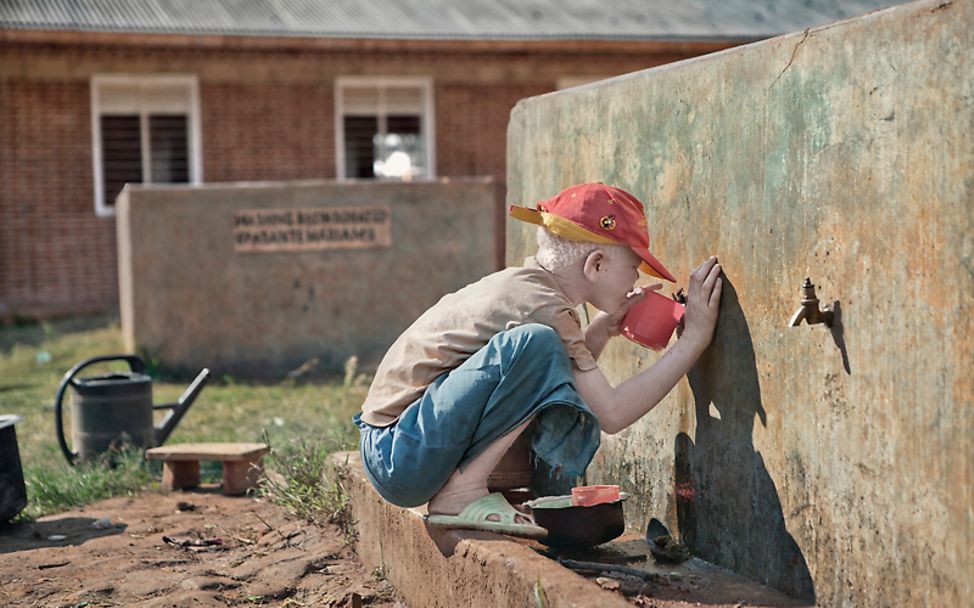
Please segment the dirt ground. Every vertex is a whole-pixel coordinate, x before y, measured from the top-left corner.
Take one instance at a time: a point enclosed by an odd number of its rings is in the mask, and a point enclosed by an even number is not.
[[[0,605],[87,608],[114,606],[178,607],[240,606],[405,607],[393,588],[377,573],[365,571],[334,525],[321,527],[289,519],[280,507],[248,497],[225,497],[214,487],[195,492],[166,494],[147,493],[133,498],[114,498],[28,524],[0,527]]]

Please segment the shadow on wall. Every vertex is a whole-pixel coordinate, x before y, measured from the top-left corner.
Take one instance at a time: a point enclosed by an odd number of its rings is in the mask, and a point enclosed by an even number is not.
[[[815,590],[804,556],[786,528],[777,491],[760,454],[754,450],[752,434],[755,416],[766,426],[766,414],[762,404],[752,339],[734,287],[725,274],[720,319],[713,344],[688,375],[696,410],[696,443],[683,432],[676,437],[675,473],[678,522],[682,538],[695,555],[786,592],[800,599],[815,602]]]

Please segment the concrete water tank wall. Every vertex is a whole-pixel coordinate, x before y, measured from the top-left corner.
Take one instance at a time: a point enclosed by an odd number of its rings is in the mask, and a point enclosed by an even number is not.
[[[375,365],[399,334],[437,299],[495,270],[496,185],[491,178],[445,179],[429,182],[290,182],[210,185],[201,187],[127,187],[117,200],[121,321],[126,348],[142,353],[167,368],[197,370],[205,365],[215,372],[255,378],[279,379],[312,360],[316,370],[339,368],[353,354],[366,366]],[[341,211],[372,211],[369,216]]]
[[[605,439],[587,481],[620,483],[636,497],[626,505],[629,526],[642,530],[651,516],[661,516],[703,558],[825,606],[971,606],[972,591],[972,412],[974,408],[974,139],[974,2],[916,2],[845,22],[525,101],[513,111],[509,131],[508,203],[532,204],[573,183],[598,179],[630,190],[646,202],[653,250],[686,286],[687,270],[715,252],[727,276],[715,342],[688,376],[660,405],[627,431]],[[816,284],[822,304],[835,303],[838,321],[832,329],[823,325],[787,327],[806,275]],[[614,383],[652,364],[659,356],[619,338],[599,361]],[[535,249],[532,226],[508,219],[507,263],[517,264]]]

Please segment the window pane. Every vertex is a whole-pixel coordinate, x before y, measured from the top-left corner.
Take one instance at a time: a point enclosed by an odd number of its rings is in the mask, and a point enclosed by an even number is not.
[[[410,134],[419,135],[420,131],[421,118],[417,115],[389,115],[387,118],[388,133]]]
[[[188,121],[186,115],[151,115],[149,119],[149,127],[151,170],[150,174],[152,183],[189,183],[188,142]]]
[[[376,137],[376,148],[375,175],[382,177],[397,177],[403,179],[409,179],[427,174],[424,164],[425,158],[421,133],[421,117],[417,115],[388,115],[387,120],[387,131],[385,135]]]
[[[102,150],[103,189],[105,205],[114,206],[115,198],[126,183],[142,183],[142,165],[140,131],[140,119],[138,115],[102,115],[100,119]]]
[[[345,177],[352,178],[369,178],[374,177],[373,166],[375,159],[374,145],[373,140],[378,131],[378,121],[376,116],[346,116],[344,118]]]

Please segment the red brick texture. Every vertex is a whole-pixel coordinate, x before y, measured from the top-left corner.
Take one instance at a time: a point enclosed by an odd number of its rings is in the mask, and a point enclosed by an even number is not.
[[[568,76],[611,76],[682,58],[680,54],[634,53],[630,45],[624,50],[587,55],[570,52],[436,52],[429,50],[369,50],[279,49],[257,50],[198,47],[174,48],[146,45],[12,42],[0,40],[0,320],[16,316],[43,317],[64,314],[117,311],[118,299],[114,218],[96,217],[94,199],[90,81],[95,74],[195,74],[199,80],[203,182],[335,178],[334,78],[345,76],[421,76],[433,79],[438,176],[492,175],[503,185],[508,114],[519,99],[555,90],[557,78]]]
[[[43,316],[65,312],[111,311],[117,307],[117,283],[114,221],[94,216],[89,89],[84,82],[51,82],[5,81],[0,86],[0,175],[0,315]]]
[[[200,83],[200,96],[203,149],[203,170],[205,182],[335,178],[334,113],[334,96],[332,83],[290,83],[284,86],[272,83],[208,83],[204,81]]]

